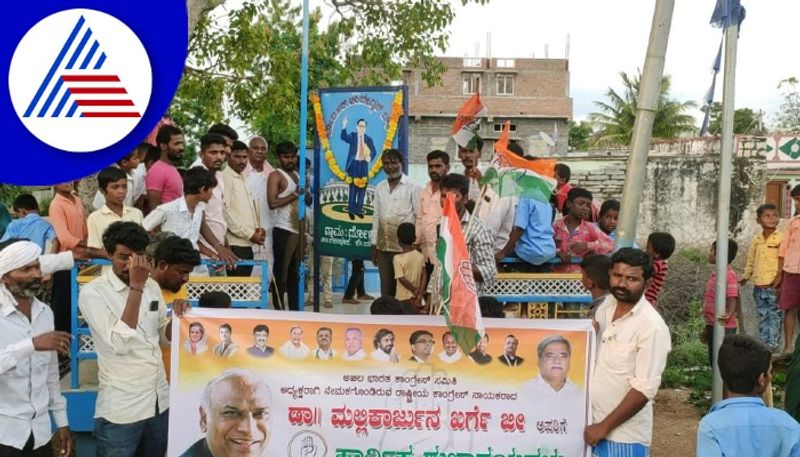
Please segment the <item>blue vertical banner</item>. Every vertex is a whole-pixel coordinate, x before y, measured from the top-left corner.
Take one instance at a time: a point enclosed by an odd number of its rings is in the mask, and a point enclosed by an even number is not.
[[[408,170],[408,124],[407,120],[408,102],[406,85],[386,87],[369,87],[322,89],[311,97],[315,117],[316,145],[315,188],[319,189],[315,203],[315,249],[318,255],[370,259],[370,232],[372,224],[374,189],[385,178],[380,161],[383,150],[393,148],[402,151],[404,172]]]

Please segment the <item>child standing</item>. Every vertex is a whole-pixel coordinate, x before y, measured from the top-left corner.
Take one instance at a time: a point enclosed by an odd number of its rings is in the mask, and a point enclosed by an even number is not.
[[[778,252],[779,260],[779,269],[782,273],[781,277],[775,282],[775,287],[780,287],[780,296],[779,305],[780,309],[785,311],[784,318],[784,351],[789,352],[794,352],[794,331],[797,318],[797,309],[800,305],[800,215],[796,211],[796,215],[792,218],[784,235]],[[794,201],[796,210],[800,212],[800,185],[796,185],[792,190],[790,194]]]
[[[553,224],[553,229],[557,252],[563,263],[558,265],[554,268],[554,272],[580,272],[580,267],[576,264],[571,264],[572,257],[583,257],[589,254],[607,254],[613,251],[614,243],[608,236],[595,225],[588,221],[591,214],[592,196],[591,192],[585,189],[576,187],[571,189],[568,193],[565,205],[567,213],[564,217]]]
[[[744,284],[752,278],[754,286],[753,294],[759,318],[759,338],[774,351],[778,349],[781,329],[781,315],[778,305],[778,295],[774,286],[779,279],[779,259],[778,252],[783,236],[782,232],[777,229],[779,218],[777,205],[772,204],[763,204],[757,208],[757,221],[762,228],[762,232],[755,235],[749,247],[745,271],[739,284]]]
[[[102,236],[108,226],[117,221],[130,221],[142,225],[143,217],[141,210],[125,205],[126,195],[130,192],[128,177],[123,169],[111,166],[102,170],[97,175],[99,193],[103,196],[104,204],[97,210],[91,213],[87,219],[88,233],[87,246],[103,250]]]
[[[738,277],[730,264],[735,259],[738,249],[738,245],[734,240],[728,239],[728,246],[725,313],[718,317],[719,323],[725,326],[725,335],[735,334],[738,325],[736,314],[739,296],[738,289]],[[705,291],[703,312],[706,324],[705,332],[701,336],[701,341],[708,345],[709,362],[711,364],[714,344],[713,333],[715,314],[716,292],[716,273],[712,273],[708,280]],[[710,250],[707,261],[713,266],[716,262],[716,242],[713,242]]]
[[[35,197],[30,194],[22,194],[15,198],[13,205],[13,209],[16,219],[9,223],[3,236],[0,241],[5,241],[14,238],[26,239],[39,245],[44,255],[47,242],[53,242],[51,249],[54,253],[58,251],[58,244],[56,240],[56,233],[52,225],[39,215],[39,206]]]
[[[653,260],[653,274],[650,285],[645,294],[647,300],[655,307],[661,290],[664,284],[668,269],[667,259],[671,256],[675,248],[675,239],[671,234],[664,232],[655,232],[650,234],[647,241],[646,252]]]
[[[616,231],[620,209],[620,202],[617,200],[612,199],[604,201],[600,208],[597,225],[613,242],[616,238]]]
[[[593,254],[585,257],[580,264],[581,274],[581,284],[590,292],[592,299],[588,309],[588,313],[586,317],[590,319],[594,317],[596,310],[605,300],[610,295],[609,272],[613,266],[610,257],[606,255]]]
[[[425,273],[425,262],[424,255],[413,247],[416,236],[416,230],[414,224],[405,222],[399,225],[397,231],[398,240],[403,253],[394,256],[393,263],[396,281],[396,298],[402,302],[409,304],[419,309],[423,306],[420,299],[426,288]]]

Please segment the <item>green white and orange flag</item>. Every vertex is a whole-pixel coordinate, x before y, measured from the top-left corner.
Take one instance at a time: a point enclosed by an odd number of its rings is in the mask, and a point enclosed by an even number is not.
[[[481,117],[486,115],[487,111],[480,98],[479,93],[475,93],[459,110],[450,133],[457,145],[467,148],[469,143],[477,133]]]
[[[495,150],[493,158],[481,181],[481,185],[489,185],[500,196],[512,196],[536,199],[544,202],[548,202],[552,193],[556,186],[556,181],[554,177],[554,169],[557,162],[553,159],[527,159],[512,152],[508,149],[510,121],[506,121],[500,137],[495,144]]]
[[[471,352],[484,333],[484,329],[478,300],[476,284],[473,275],[471,263],[459,217],[455,208],[454,195],[448,193],[446,200],[440,225],[440,233],[437,244],[437,257],[440,268],[441,284],[441,305],[446,321],[454,339],[465,353]]]

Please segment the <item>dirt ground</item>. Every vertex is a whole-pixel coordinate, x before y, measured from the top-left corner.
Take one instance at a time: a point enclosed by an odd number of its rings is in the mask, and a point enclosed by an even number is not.
[[[695,455],[697,426],[701,417],[701,412],[689,401],[690,390],[678,389],[661,389],[655,399],[653,440],[651,448],[652,457]]]

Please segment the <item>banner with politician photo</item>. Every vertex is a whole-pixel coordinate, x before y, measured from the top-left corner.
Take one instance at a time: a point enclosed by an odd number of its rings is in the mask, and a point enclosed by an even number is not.
[[[458,457],[588,457],[582,434],[588,421],[589,383],[594,356],[595,332],[589,320],[519,320],[485,319],[486,334],[469,353],[461,350],[450,334],[443,318],[432,316],[354,316],[309,314],[274,311],[193,309],[183,318],[174,320],[173,329],[169,455],[193,457],[205,456],[372,457],[393,456]]]
[[[403,155],[403,170],[407,172],[408,157],[407,148],[407,91],[405,86],[373,87],[323,89],[311,95],[312,110],[317,137],[316,146],[315,189],[319,189],[315,203],[315,244],[319,254],[353,258],[371,258],[370,232],[372,224],[374,189],[384,178],[381,156],[386,149],[398,149]]]

